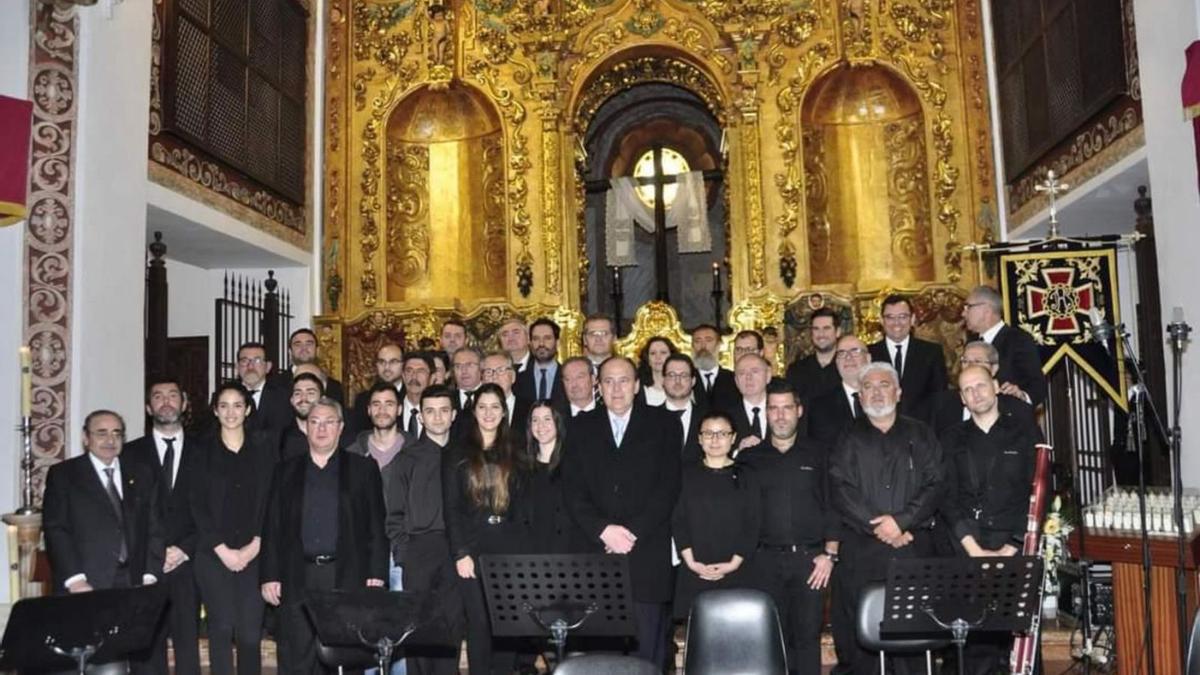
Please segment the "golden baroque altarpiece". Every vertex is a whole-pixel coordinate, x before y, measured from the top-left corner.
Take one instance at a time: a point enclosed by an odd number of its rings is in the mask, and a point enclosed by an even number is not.
[[[802,342],[807,314],[822,304],[839,307],[864,337],[878,335],[879,299],[895,289],[913,293],[924,336],[956,345],[960,299],[981,274],[961,245],[990,238],[995,201],[979,0],[440,0],[329,0],[326,21],[324,280],[326,314],[316,319],[329,367],[356,390],[370,383],[377,344],[395,338],[413,346],[435,338],[445,317],[466,319],[472,339],[493,347],[492,333],[504,315],[553,316],[563,327],[562,354],[577,352],[587,274],[582,142],[593,114],[612,95],[644,83],[668,83],[699,96],[724,130],[730,303],[727,324],[736,328],[776,326],[789,346]],[[621,350],[632,352],[650,334],[665,333],[687,342],[670,307],[653,303],[640,309]]]

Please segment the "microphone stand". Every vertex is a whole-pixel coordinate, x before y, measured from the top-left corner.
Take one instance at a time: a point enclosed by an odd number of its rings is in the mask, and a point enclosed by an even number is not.
[[[1182,308],[1175,308],[1171,322],[1167,326],[1171,344],[1173,381],[1172,402],[1173,422],[1169,436],[1173,478],[1172,484],[1173,514],[1177,531],[1178,563],[1176,570],[1176,606],[1180,651],[1180,665],[1185,664],[1188,646],[1187,599],[1187,588],[1185,571],[1187,536],[1183,526],[1181,458],[1182,444],[1181,416],[1182,402],[1182,354],[1192,329],[1183,319]]]

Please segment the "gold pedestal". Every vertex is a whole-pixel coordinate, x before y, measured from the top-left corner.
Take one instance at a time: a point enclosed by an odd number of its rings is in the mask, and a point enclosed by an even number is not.
[[[42,583],[32,581],[37,552],[41,539],[42,514],[38,512],[28,514],[20,513],[4,514],[2,518],[7,527],[10,586],[10,604],[19,600],[43,595]]]

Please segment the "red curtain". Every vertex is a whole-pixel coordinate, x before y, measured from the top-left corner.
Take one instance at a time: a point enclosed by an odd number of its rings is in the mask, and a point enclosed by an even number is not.
[[[1192,121],[1194,138],[1194,151],[1197,157],[1198,171],[1200,173],[1200,39],[1189,45],[1185,52],[1186,56],[1186,68],[1182,82],[1181,89],[1185,118]]]
[[[32,101],[0,96],[0,226],[11,224],[26,218],[28,187],[28,174],[30,166],[30,155],[32,112]]]

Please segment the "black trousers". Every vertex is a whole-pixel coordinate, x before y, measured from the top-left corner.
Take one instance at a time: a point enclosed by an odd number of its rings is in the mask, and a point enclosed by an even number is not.
[[[486,673],[509,675],[515,669],[516,651],[500,651],[494,643],[481,579],[477,576],[480,568],[476,565],[477,577],[472,579],[459,578],[459,585],[465,608],[466,620],[468,671],[473,675],[482,675]]]
[[[198,626],[199,616],[196,583],[193,561],[189,560],[183,563],[161,580],[169,587],[169,603],[166,614],[157,634],[150,657],[150,666],[156,675],[168,675],[167,640],[169,635],[174,649],[175,659],[174,674],[179,675],[200,675],[200,661],[198,643]]]
[[[261,644],[265,603],[261,595],[258,560],[253,560],[243,571],[235,573],[228,569],[213,551],[199,551],[197,555],[195,570],[201,598],[206,608],[211,672],[215,675],[257,675],[261,672]],[[237,666],[235,671],[233,647],[237,646]]]
[[[405,650],[409,675],[452,675],[458,672],[459,652],[462,637],[463,615],[463,604],[458,579],[451,561],[448,542],[443,532],[413,536],[409,541],[401,563],[404,575],[404,584],[406,591],[433,592],[441,626],[436,623],[446,645],[413,645]]]
[[[306,590],[333,590],[336,584],[336,564],[323,565],[309,564],[305,566],[305,582],[301,588],[283,588],[283,600],[278,613],[278,627],[276,636],[279,673],[290,675],[324,675],[332,671],[318,662],[315,630],[303,608],[303,601]]]
[[[823,620],[824,592],[809,587],[807,581],[813,570],[813,558],[823,551],[822,545],[795,552],[783,552],[760,550],[756,553],[756,562],[764,591],[771,595],[777,607],[783,628],[789,672],[805,675],[821,675],[821,656],[820,637]]]
[[[667,656],[667,636],[670,631],[671,624],[669,604],[634,601],[634,608],[637,645],[633,655],[654,664],[660,671],[665,667]]]

